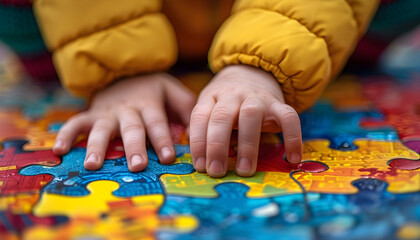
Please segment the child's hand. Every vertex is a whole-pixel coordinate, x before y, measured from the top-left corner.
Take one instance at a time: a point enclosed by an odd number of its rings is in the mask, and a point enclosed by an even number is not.
[[[158,73],[156,74],[142,76],[121,80],[103,90],[95,95],[89,110],[79,113],[66,122],[57,135],[53,151],[57,154],[64,154],[70,150],[72,143],[80,133],[89,133],[86,158],[84,164],[87,169],[92,170],[101,168],[109,141],[117,135],[121,134],[130,171],[140,171],[146,168],[148,161],[146,149],[146,132],[161,162],[166,164],[172,162],[175,158],[175,151],[169,129],[165,108],[165,102],[179,115],[184,124],[188,125],[192,108],[195,103],[195,96],[176,79],[167,74]]]
[[[194,166],[197,171],[205,172],[214,177],[221,177],[226,174],[230,139],[232,130],[238,127],[238,147],[236,171],[240,176],[252,176],[256,170],[260,136],[261,132],[283,132],[288,161],[292,163],[300,163],[302,156],[302,142],[300,122],[297,112],[291,107],[285,103],[282,91],[276,79],[270,74],[260,69],[242,65],[236,65],[227,67],[214,77],[207,87],[201,93],[191,116],[190,135],[191,152]]]

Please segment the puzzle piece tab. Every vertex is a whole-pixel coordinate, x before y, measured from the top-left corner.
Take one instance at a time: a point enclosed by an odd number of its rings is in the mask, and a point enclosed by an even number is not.
[[[155,194],[163,194],[163,189],[158,178],[163,174],[186,174],[194,172],[192,165],[183,163],[171,165],[163,165],[158,162],[157,156],[150,148],[148,151],[149,162],[147,168],[143,171],[134,173],[129,171],[127,165],[125,157],[105,160],[102,168],[96,171],[90,171],[85,169],[83,164],[86,153],[86,148],[73,148],[67,155],[63,156],[63,160],[60,165],[52,167],[33,165],[23,169],[18,173],[25,176],[33,176],[41,174],[48,174],[54,176],[54,179],[42,190],[49,193],[71,196],[85,196],[89,193],[86,187],[90,182],[101,180],[107,180],[116,181],[121,187],[114,192],[114,196],[125,197]],[[176,145],[177,156],[182,156],[185,152],[189,152],[188,146]]]

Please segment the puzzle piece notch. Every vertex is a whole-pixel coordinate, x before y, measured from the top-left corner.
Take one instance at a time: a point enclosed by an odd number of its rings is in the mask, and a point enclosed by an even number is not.
[[[101,180],[109,180],[118,182],[121,187],[114,192],[114,196],[126,197],[153,194],[163,194],[163,189],[159,180],[160,176],[167,173],[176,174],[186,174],[194,172],[192,165],[183,163],[171,165],[163,165],[158,163],[158,159],[156,153],[149,148],[148,151],[149,162],[147,167],[144,171],[134,173],[129,171],[125,157],[116,159],[109,159],[104,161],[102,168],[96,171],[89,171],[85,169],[83,164],[86,153],[86,148],[73,148],[67,155],[63,156],[63,160],[60,165],[52,167],[38,166],[34,165],[23,168],[19,173],[26,176],[42,174],[48,174],[54,176],[53,180],[42,190],[48,193],[52,193],[70,196],[85,196],[89,194],[86,187],[90,182]],[[188,146],[176,145],[175,148],[178,157],[183,155],[189,150]]]
[[[42,174],[35,176],[23,176],[18,174],[18,171],[23,168],[35,164],[39,164],[45,166],[53,166],[57,165],[62,161],[51,150],[39,151],[27,151],[23,150],[24,145],[28,143],[28,140],[16,139],[11,139],[2,142],[2,149],[0,152],[0,195],[8,195],[26,192],[37,192],[45,185],[53,179],[52,175]]]

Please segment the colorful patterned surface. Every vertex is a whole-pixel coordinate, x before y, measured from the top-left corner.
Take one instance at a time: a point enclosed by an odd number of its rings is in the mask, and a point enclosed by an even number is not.
[[[153,151],[149,148],[150,164],[141,174],[128,172],[121,140],[115,140],[110,145],[103,168],[97,171],[88,171],[83,168],[86,141],[79,141],[68,154],[60,158],[51,153],[51,149],[56,132],[64,121],[83,107],[83,102],[71,98],[58,89],[33,87],[16,71],[11,71],[16,66],[8,61],[0,61],[0,194],[0,239],[296,239],[420,239],[420,129],[419,125],[420,107],[420,78],[405,84],[378,76],[369,78],[343,77],[328,88],[316,106],[301,115],[304,143],[304,161],[297,165],[288,164],[280,137],[264,133],[260,149],[259,161],[256,176],[242,179],[233,172],[236,158],[234,137],[232,141],[228,176],[221,178],[211,178],[205,174],[195,172],[192,167],[187,138],[183,127],[175,123],[171,124],[172,137],[176,143],[177,159],[173,165],[161,165]]]

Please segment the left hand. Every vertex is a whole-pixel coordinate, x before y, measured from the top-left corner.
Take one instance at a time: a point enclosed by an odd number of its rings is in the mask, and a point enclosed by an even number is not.
[[[191,153],[195,169],[200,172],[206,172],[213,177],[221,177],[226,174],[231,133],[233,129],[238,128],[238,147],[236,171],[240,176],[251,176],[255,174],[257,164],[260,136],[260,132],[278,132],[283,131],[284,141],[288,161],[292,163],[299,163],[302,158],[302,140],[300,122],[297,112],[290,106],[286,105],[280,85],[272,75],[260,69],[243,65],[232,65],[224,68],[221,72],[217,74],[201,93],[197,103],[192,112],[190,124],[190,141]]]

